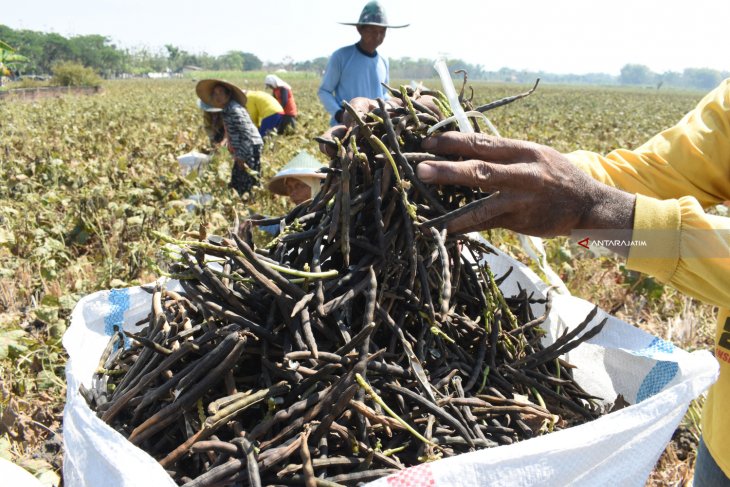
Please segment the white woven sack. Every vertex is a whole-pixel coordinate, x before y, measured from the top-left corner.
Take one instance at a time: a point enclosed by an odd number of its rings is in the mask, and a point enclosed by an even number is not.
[[[459,486],[464,487],[489,486],[643,486],[691,402],[717,380],[719,365],[707,350],[689,353],[599,310],[593,324],[608,316],[607,323],[599,334],[567,354],[564,358],[579,368],[573,370],[576,379],[586,391],[611,403],[621,394],[632,405],[585,424],[511,445],[477,451],[417,466],[367,484],[371,487]],[[529,293],[544,296],[548,287],[529,269],[505,254],[500,252],[486,258],[495,276],[502,276],[513,266],[512,273],[500,288],[507,297],[518,293],[518,284]],[[541,326],[549,331],[544,343],[551,343],[565,330],[580,324],[594,305],[575,297],[555,294],[549,321]]]
[[[577,379],[588,392],[612,402],[620,392],[633,405],[586,424],[511,445],[469,453],[408,469],[368,485],[384,486],[583,485],[642,485],[692,400],[704,391],[717,378],[718,364],[707,351],[688,353],[610,316],[602,332],[564,357],[579,368],[574,371]],[[151,295],[138,287],[98,292],[83,298],[74,309],[70,326],[62,341],[69,355],[67,366],[67,401],[64,413],[64,479],[68,487],[124,486],[135,487],[144,485],[171,486],[176,485],[156,461],[96,417],[78,391],[80,383],[89,386],[100,356],[115,326],[130,330],[150,312]],[[501,286],[506,296],[517,294],[519,285],[537,297],[545,294],[547,286],[529,269],[500,251],[487,259],[495,275],[502,276],[512,267],[512,272]],[[592,308],[591,304],[573,297],[555,295],[546,340],[551,341],[565,329],[580,323]],[[593,323],[598,323],[606,314],[600,312]],[[537,305],[536,316],[545,308]]]

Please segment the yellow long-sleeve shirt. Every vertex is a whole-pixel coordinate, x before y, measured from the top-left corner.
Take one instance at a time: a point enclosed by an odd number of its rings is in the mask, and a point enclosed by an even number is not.
[[[704,440],[713,457],[725,474],[730,477],[730,335],[730,218],[706,214],[702,208],[730,200],[730,78],[702,99],[699,104],[676,125],[660,133],[635,150],[616,150],[604,156],[582,150],[567,155],[571,161],[594,178],[606,184],[637,194],[632,241],[645,241],[647,246],[635,246],[630,249],[627,265],[629,269],[647,273],[691,296],[719,307],[714,353],[720,364],[719,380],[711,387],[703,412],[702,424]]]
[[[247,96],[246,109],[250,116],[256,127],[260,128],[263,119],[273,114],[278,113],[284,114],[284,110],[277,100],[271,95],[265,92],[257,91],[246,91],[246,98]]]

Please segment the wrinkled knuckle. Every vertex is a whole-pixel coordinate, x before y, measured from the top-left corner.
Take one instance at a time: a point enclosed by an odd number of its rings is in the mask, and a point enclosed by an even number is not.
[[[471,146],[476,154],[487,154],[494,146],[493,140],[489,137],[483,134],[471,133],[468,139]]]
[[[473,179],[481,186],[486,185],[490,178],[491,172],[487,164],[481,162],[477,163],[473,169]]]
[[[560,156],[560,153],[554,149],[550,147],[537,144],[533,144],[531,148],[535,155],[535,159],[539,161],[550,161],[555,159]]]

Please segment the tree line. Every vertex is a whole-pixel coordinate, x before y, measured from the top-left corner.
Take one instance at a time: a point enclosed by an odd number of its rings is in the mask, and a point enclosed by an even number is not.
[[[302,71],[323,73],[327,63],[327,56],[304,61],[295,61],[287,57],[283,62],[265,65],[255,54],[241,51],[230,51],[217,57],[206,53],[191,53],[171,44],[156,50],[147,48],[125,49],[118,47],[107,37],[100,35],[74,36],[67,38],[56,33],[46,33],[28,30],[16,30],[0,24],[0,40],[13,47],[18,54],[25,56],[29,60],[19,69],[22,74],[50,74],[54,64],[66,61],[78,62],[94,70],[104,77],[118,76],[124,73],[137,74],[169,71],[178,72],[187,66],[193,66],[206,70],[235,70],[246,71],[266,69],[272,70],[281,68],[291,71]],[[541,71],[517,70],[505,67],[495,71],[488,71],[482,65],[469,63],[459,59],[449,59],[448,64],[452,70],[463,69],[468,73],[469,79],[504,82],[531,83],[540,78],[544,83],[567,84],[615,85],[683,88],[687,89],[710,90],[726,78],[730,77],[730,72],[703,68],[688,68],[680,72],[655,73],[645,65],[625,64],[618,76],[602,73],[578,74],[558,74]],[[432,59],[404,57],[390,60],[390,79],[407,79],[419,80],[435,78]]]
[[[56,33],[47,33],[28,30],[16,30],[4,25],[0,25],[0,39],[29,60],[18,68],[21,74],[47,74],[51,72],[54,65],[61,62],[76,62],[93,69],[104,77],[114,77],[125,73],[134,74],[169,71],[178,72],[185,66],[194,66],[208,70],[260,70],[264,63],[254,54],[241,51],[230,51],[218,57],[204,53],[193,54],[170,44],[166,45],[164,49],[152,50],[147,48],[125,49],[119,48],[107,37],[100,35],[86,35],[66,37]]]
[[[621,70],[619,75],[615,76],[605,73],[573,74],[559,74],[540,71],[517,70],[505,67],[495,71],[487,71],[480,65],[470,64],[458,59],[452,59],[447,62],[451,70],[464,69],[468,74],[469,79],[499,82],[515,82],[525,84],[533,83],[539,77],[541,82],[557,84],[618,85],[658,88],[667,87],[708,91],[715,87],[723,80],[730,77],[730,72],[703,68],[687,68],[680,72],[669,71],[661,73],[653,72],[648,66],[636,64],[626,64]],[[391,79],[420,79],[433,78],[433,60],[402,58],[390,61]]]
[[[669,71],[662,73],[656,73],[646,66],[637,64],[627,64],[621,70],[619,78],[620,83],[630,85],[656,86],[658,88],[664,85],[683,88],[693,88],[708,91],[715,87],[723,80],[730,77],[730,72],[726,71],[719,71],[707,68],[686,68],[681,73]]]

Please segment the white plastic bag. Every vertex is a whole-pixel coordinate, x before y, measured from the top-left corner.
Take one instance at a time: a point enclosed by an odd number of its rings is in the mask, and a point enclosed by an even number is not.
[[[688,353],[610,316],[601,333],[569,353],[565,359],[579,367],[573,373],[587,392],[613,402],[619,393],[633,405],[580,426],[510,445],[469,453],[408,469],[370,484],[376,486],[574,485],[643,485],[690,403],[717,378],[718,364],[707,351]],[[98,292],[83,298],[74,309],[70,327],[63,339],[69,356],[66,372],[68,384],[64,424],[65,459],[64,474],[67,487],[175,485],[159,464],[96,417],[78,391],[80,383],[89,386],[100,356],[116,325],[134,331],[134,324],[149,314],[151,295],[139,288]],[[486,257],[495,275],[502,276],[512,267],[512,272],[500,286],[506,296],[517,294],[520,286],[536,296],[544,295],[548,287],[529,269],[500,251]],[[555,295],[550,318],[543,326],[548,328],[547,342],[553,340],[565,329],[579,324],[594,306],[576,297]],[[599,311],[595,324],[606,314]]]
[[[21,467],[5,459],[0,457],[0,479],[2,479],[2,485],[7,485],[15,487],[43,487],[43,484],[35,477]]]
[[[213,199],[212,195],[206,193],[202,194],[197,194],[188,196],[185,200],[189,203],[186,206],[186,210],[189,212],[193,212],[197,208],[203,207],[212,201]]]
[[[205,154],[193,151],[177,157],[183,177],[193,171],[199,172],[209,164],[211,157]]]

